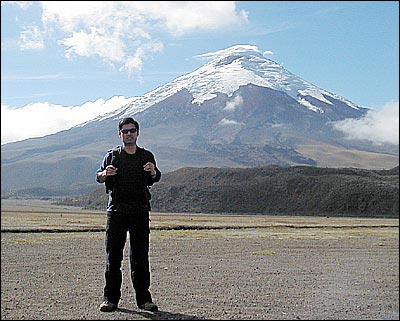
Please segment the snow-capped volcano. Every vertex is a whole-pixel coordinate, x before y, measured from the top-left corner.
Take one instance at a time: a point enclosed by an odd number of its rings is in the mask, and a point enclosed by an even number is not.
[[[176,79],[168,85],[179,88],[186,88],[194,97],[194,103],[201,103],[207,100],[214,98],[218,92],[227,94],[229,97],[242,85],[252,84],[284,92],[296,100],[301,104],[313,110],[323,112],[320,108],[306,101],[304,97],[309,96],[328,104],[332,104],[325,96],[331,97],[346,102],[350,107],[359,108],[349,101],[319,88],[287,71],[283,66],[269,59],[265,58],[256,46],[246,45],[238,45],[210,54],[200,55],[197,57],[212,57],[213,59],[202,67],[191,73]],[[162,86],[159,90],[166,90]]]
[[[341,167],[346,166],[369,168],[391,168],[398,164],[398,149],[391,146],[373,146],[363,141],[346,141],[342,133],[334,129],[330,122],[351,118],[356,119],[365,115],[369,110],[356,105],[346,99],[322,89],[289,72],[279,64],[263,56],[256,46],[239,45],[212,53],[199,55],[210,60],[197,70],[182,76],[140,97],[131,97],[128,104],[71,129],[40,138],[2,145],[2,189],[11,189],[41,187],[62,188],[69,186],[73,191],[77,185],[88,186],[94,184],[94,173],[107,150],[121,143],[117,130],[118,120],[126,116],[132,116],[140,122],[139,145],[154,152],[159,167],[165,172],[184,167],[249,167],[269,165],[291,166],[298,165]]]
[[[218,93],[224,93],[230,97],[241,86],[252,84],[262,87],[268,88],[285,93],[299,102],[302,106],[319,113],[325,113],[324,108],[315,104],[315,100],[331,105],[330,98],[339,101],[354,109],[359,109],[360,107],[348,100],[335,94],[331,93],[316,86],[287,71],[283,66],[263,56],[257,46],[247,45],[237,45],[216,52],[198,55],[197,57],[211,59],[208,63],[192,72],[177,78],[163,86],[157,88],[141,97],[135,97],[129,108],[125,107],[99,118],[107,118],[118,114],[125,108],[123,115],[132,115],[145,109],[169,97],[183,89],[187,89],[193,96],[193,103],[200,104],[217,96]]]

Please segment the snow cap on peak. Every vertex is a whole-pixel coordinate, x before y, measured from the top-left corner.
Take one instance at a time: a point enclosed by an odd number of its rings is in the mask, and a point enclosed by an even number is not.
[[[135,113],[143,110],[158,102],[163,100],[184,89],[191,93],[193,97],[192,103],[200,104],[217,96],[218,93],[223,93],[230,97],[242,86],[252,84],[286,93],[304,107],[318,113],[324,113],[324,106],[314,101],[319,101],[328,105],[333,104],[330,98],[341,101],[351,107],[356,109],[360,107],[339,96],[326,91],[298,77],[287,70],[280,64],[266,57],[272,53],[269,51],[261,52],[256,45],[241,45],[230,46],[224,49],[194,56],[200,58],[205,58],[209,61],[197,70],[177,78],[163,86],[159,87],[143,96],[140,100],[135,101],[134,107],[126,109],[126,113]]]
[[[263,57],[262,53],[259,50],[257,46],[251,45],[235,45],[228,48],[220,50],[213,52],[206,53],[194,56],[197,58],[201,58],[214,59],[222,58],[233,55],[254,55]]]

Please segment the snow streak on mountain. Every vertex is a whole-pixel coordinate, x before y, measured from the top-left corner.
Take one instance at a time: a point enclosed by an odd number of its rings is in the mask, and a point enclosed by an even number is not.
[[[193,103],[201,104],[205,101],[213,98],[219,93],[224,93],[230,96],[242,85],[252,84],[284,92],[296,100],[305,107],[317,113],[324,113],[323,107],[315,105],[306,98],[311,97],[327,104],[332,105],[330,98],[341,101],[350,107],[356,109],[361,107],[337,95],[324,90],[296,76],[285,69],[279,64],[263,56],[257,46],[247,45],[237,45],[229,48],[212,53],[201,55],[197,57],[213,58],[208,63],[193,72],[182,76],[140,97],[136,97],[129,105],[96,119],[99,120],[116,116],[133,115],[171,96],[185,87],[194,97]]]

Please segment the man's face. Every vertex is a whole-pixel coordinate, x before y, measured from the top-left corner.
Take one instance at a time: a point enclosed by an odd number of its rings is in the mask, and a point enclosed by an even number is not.
[[[137,140],[138,134],[138,132],[134,124],[125,124],[127,125],[123,125],[122,128],[119,132],[119,136],[120,136],[124,144],[127,146],[135,145]]]

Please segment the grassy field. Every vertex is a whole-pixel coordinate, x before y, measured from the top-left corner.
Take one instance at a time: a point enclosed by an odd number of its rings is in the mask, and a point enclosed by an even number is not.
[[[151,229],[156,230],[233,230],[256,229],[266,229],[278,231],[283,229],[295,231],[308,230],[314,233],[318,230],[334,230],[339,233],[338,228],[358,233],[360,229],[368,230],[375,229],[383,229],[398,232],[399,219],[389,219],[342,217],[286,216],[250,215],[197,214],[187,213],[165,213],[151,212]],[[1,203],[1,231],[51,231],[55,232],[82,231],[99,231],[105,229],[106,217],[105,211],[87,210],[76,207],[53,205],[47,200],[19,199],[3,199]]]

